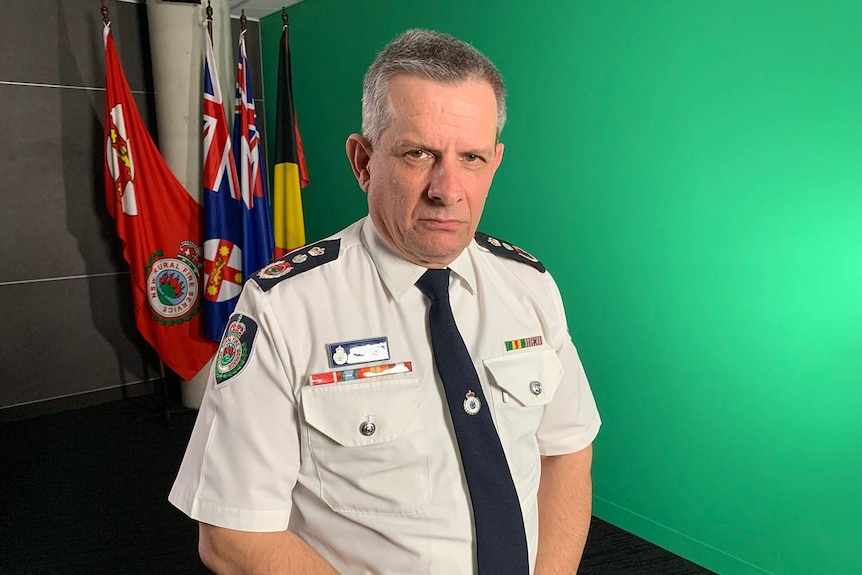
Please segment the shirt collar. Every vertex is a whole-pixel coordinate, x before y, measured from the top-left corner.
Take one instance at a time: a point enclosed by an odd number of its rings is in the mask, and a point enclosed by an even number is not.
[[[380,235],[369,215],[362,223],[361,240],[364,246],[368,251],[382,280],[394,299],[398,300],[413,287],[415,283],[422,275],[426,271],[425,267],[419,266],[405,259],[392,248]],[[456,277],[460,279],[472,294],[476,294],[476,277],[470,248],[475,243],[471,240],[471,245],[466,249],[448,266]]]

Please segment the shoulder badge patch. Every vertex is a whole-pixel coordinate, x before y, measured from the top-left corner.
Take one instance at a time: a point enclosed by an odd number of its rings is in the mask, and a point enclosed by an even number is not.
[[[232,314],[229,320],[227,328],[220,343],[218,352],[216,356],[214,369],[216,385],[222,384],[241,372],[249,360],[258,328],[257,323],[251,318],[242,314]]]
[[[525,263],[533,267],[543,274],[547,270],[542,263],[536,258],[527,252],[516,246],[499,239],[477,231],[474,237],[479,245],[486,248],[496,255]]]
[[[334,260],[338,258],[340,247],[340,239],[333,239],[310,244],[292,251],[262,269],[252,277],[265,293],[282,281]]]

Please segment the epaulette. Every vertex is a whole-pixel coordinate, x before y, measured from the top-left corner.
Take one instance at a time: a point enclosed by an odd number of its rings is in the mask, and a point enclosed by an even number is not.
[[[340,249],[340,239],[319,241],[294,250],[260,270],[252,278],[265,293],[279,283],[290,277],[294,277],[304,272],[337,259]]]
[[[542,263],[536,258],[522,249],[514,245],[477,231],[475,234],[475,239],[479,245],[487,249],[498,256],[504,257],[530,265],[542,273],[545,273],[546,269]]]

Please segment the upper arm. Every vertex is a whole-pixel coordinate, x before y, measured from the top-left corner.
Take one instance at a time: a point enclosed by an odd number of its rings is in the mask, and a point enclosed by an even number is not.
[[[233,318],[243,324],[232,341],[225,339],[221,344],[189,445],[170,497],[170,501],[191,517],[206,523],[245,531],[280,531],[287,527],[292,507],[292,492],[299,472],[300,448],[296,401],[285,365],[287,353],[274,314],[262,299],[249,292],[248,283]]]
[[[545,455],[541,456],[542,476],[544,477],[547,471],[554,467],[557,467],[574,473],[589,472],[591,468],[593,450],[591,444],[575,452],[556,455]]]
[[[241,543],[238,538],[231,537],[231,532],[226,529],[204,523],[199,523],[199,533],[198,552],[203,563],[214,573],[222,573],[226,572],[232,556],[234,556],[236,546]]]

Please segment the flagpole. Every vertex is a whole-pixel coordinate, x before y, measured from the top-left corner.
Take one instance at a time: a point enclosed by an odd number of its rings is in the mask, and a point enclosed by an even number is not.
[[[170,429],[172,426],[172,414],[170,409],[167,390],[166,370],[163,360],[159,357],[159,364],[160,378],[158,384],[160,388],[160,392],[154,391],[154,395],[157,393],[161,394],[162,412],[153,415],[163,415],[166,426]],[[100,9],[104,25],[108,26],[110,23],[109,9],[102,0]]]
[[[153,347],[159,359],[160,389],[154,389],[149,416],[160,416],[170,428],[173,416],[168,397],[169,373],[188,380],[201,372],[217,349],[216,344],[201,337],[200,298],[199,290],[202,261],[199,232],[190,222],[200,219],[200,207],[170,170],[153,142],[136,106],[118,57],[110,28],[109,11],[103,0],[101,7],[104,29],[106,73],[105,160],[106,204],[124,247],[123,255],[130,268],[136,325],[143,338]],[[147,289],[135,289],[153,284],[159,297],[149,296]],[[161,206],[172,206],[173,210],[157,209]]]
[[[213,9],[210,0],[208,0],[207,6],[205,10],[206,14],[207,23],[206,24],[211,39],[213,35],[213,30],[212,26],[213,20]]]
[[[172,428],[172,412],[170,408],[169,400],[167,390],[166,372],[164,362],[159,358],[161,396],[163,407],[163,415],[166,426],[170,429]]]

